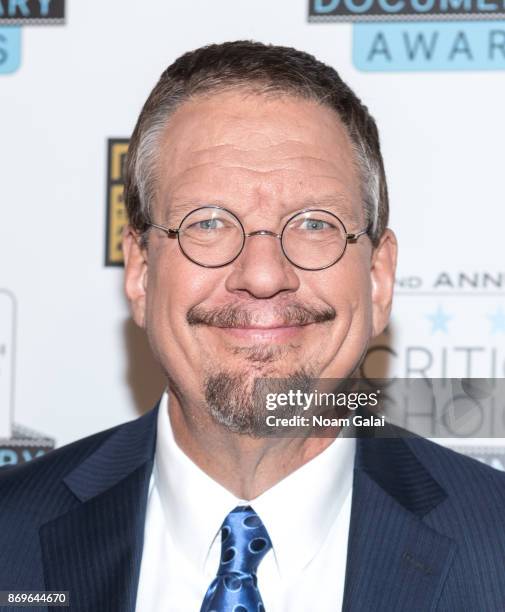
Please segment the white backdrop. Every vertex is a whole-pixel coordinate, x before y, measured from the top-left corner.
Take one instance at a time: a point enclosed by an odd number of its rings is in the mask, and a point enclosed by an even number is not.
[[[106,221],[107,141],[110,137],[128,138],[144,100],[163,69],[183,52],[208,43],[244,38],[298,47],[333,65],[369,107],[380,128],[391,199],[391,224],[400,241],[399,283],[390,331],[377,344],[393,347],[392,373],[399,376],[505,376],[505,273],[503,239],[505,219],[503,168],[505,73],[498,71],[359,72],[352,64],[352,24],[307,22],[308,0],[189,0],[181,2],[162,0],[67,0],[65,25],[22,26],[22,63],[16,72],[0,75],[0,286],[15,297],[17,318],[13,320],[13,301],[6,293],[0,305],[0,435],[9,436],[12,420],[56,439],[58,446],[134,417],[154,404],[163,383],[139,333],[132,326],[122,291],[122,268],[104,266]]]

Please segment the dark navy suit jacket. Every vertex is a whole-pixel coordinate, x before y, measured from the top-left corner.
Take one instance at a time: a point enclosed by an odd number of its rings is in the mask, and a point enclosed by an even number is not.
[[[357,441],[343,611],[348,612],[426,612],[430,611],[473,612],[505,612],[505,474],[421,438],[395,436],[378,440],[368,429]],[[134,612],[138,585],[148,488],[154,457],[158,406],[142,417],[70,444],[21,466],[0,470],[0,590],[64,590],[70,592],[70,610],[82,612]],[[58,611],[65,608],[39,607],[30,610]],[[0,608],[14,611],[20,608]]]

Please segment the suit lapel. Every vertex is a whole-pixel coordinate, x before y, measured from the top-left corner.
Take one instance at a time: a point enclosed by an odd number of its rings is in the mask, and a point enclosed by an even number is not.
[[[153,410],[137,420],[125,424],[115,431],[98,450],[65,477],[64,482],[79,500],[70,511],[42,525],[40,535],[46,590],[69,590],[71,608],[82,612],[105,610],[112,612],[134,612],[143,544],[143,534],[150,477],[153,466],[158,405]]]
[[[455,552],[455,542],[425,524],[421,519],[445,500],[446,493],[418,460],[406,440],[398,437],[377,439],[365,437],[357,439],[352,505],[343,610],[347,612],[405,610],[428,612],[435,609]]]

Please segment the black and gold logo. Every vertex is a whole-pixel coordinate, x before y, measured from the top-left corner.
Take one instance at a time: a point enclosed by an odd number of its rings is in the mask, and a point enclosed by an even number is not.
[[[114,138],[108,140],[108,169],[107,192],[107,210],[105,266],[119,266],[123,265],[122,241],[122,233],[124,228],[127,223],[127,216],[123,198],[124,180],[124,167],[128,146],[129,140],[122,138]]]

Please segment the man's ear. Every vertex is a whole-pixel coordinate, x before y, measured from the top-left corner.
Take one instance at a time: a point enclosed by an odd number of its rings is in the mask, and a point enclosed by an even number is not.
[[[145,328],[146,294],[148,269],[147,256],[147,248],[141,245],[141,238],[138,232],[128,225],[124,228],[123,235],[124,277],[124,287],[125,293],[129,301],[134,321],[141,327]]]
[[[391,309],[395,278],[397,255],[397,242],[396,237],[392,230],[386,229],[372,255],[371,270],[372,292],[373,324],[373,337],[379,335],[385,328],[389,320]]]

